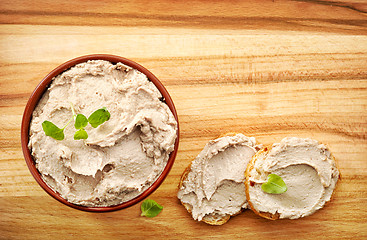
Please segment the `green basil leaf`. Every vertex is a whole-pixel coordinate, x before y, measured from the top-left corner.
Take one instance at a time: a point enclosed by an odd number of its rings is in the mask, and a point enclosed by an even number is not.
[[[43,131],[45,132],[46,136],[49,136],[55,139],[56,140],[63,140],[64,138],[64,136],[63,129],[58,128],[56,125],[49,121],[44,121],[42,124]]]
[[[89,116],[88,121],[92,126],[92,127],[97,128],[97,127],[110,119],[110,114],[106,108],[103,108],[99,109],[94,112]]]
[[[88,134],[87,133],[84,129],[82,129],[78,130],[77,132],[75,132],[74,136],[74,140],[86,139],[88,138]]]
[[[264,192],[272,194],[279,194],[283,193],[287,191],[287,187],[285,183],[281,177],[275,174],[269,174],[268,177],[267,182],[262,184],[261,187]]]
[[[87,126],[88,122],[88,119],[82,114],[77,114],[75,121],[75,124],[74,125],[76,129],[81,129]]]
[[[151,218],[156,216],[162,211],[163,207],[153,200],[149,199],[146,199],[146,200],[142,202],[141,207],[141,216],[145,216]]]

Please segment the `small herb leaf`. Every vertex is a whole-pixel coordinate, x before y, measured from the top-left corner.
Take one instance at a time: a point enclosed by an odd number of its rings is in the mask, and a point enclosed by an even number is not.
[[[87,133],[84,129],[82,129],[78,130],[77,132],[75,132],[74,136],[74,140],[86,139],[88,138],[88,134]]]
[[[283,193],[287,191],[287,187],[285,183],[281,177],[275,174],[269,174],[268,176],[268,180],[267,182],[262,184],[261,187],[264,192],[272,194],[279,194]]]
[[[82,114],[77,114],[75,121],[75,124],[74,125],[76,129],[81,129],[87,126],[88,122],[88,119]]]
[[[106,108],[103,108],[99,109],[94,112],[89,116],[88,121],[92,126],[92,127],[97,128],[97,127],[110,119],[110,114]]]
[[[64,136],[63,129],[58,128],[56,125],[49,121],[45,121],[42,123],[42,127],[47,137],[48,135],[56,140],[63,140],[64,138]]]
[[[146,200],[142,202],[141,207],[141,216],[145,216],[151,218],[156,216],[162,211],[163,207],[153,200],[149,199],[146,199]]]

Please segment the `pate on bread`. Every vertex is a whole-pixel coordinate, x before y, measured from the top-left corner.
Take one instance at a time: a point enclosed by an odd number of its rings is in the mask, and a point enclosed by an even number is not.
[[[230,217],[239,213],[248,207],[244,182],[245,178],[244,173],[249,162],[258,149],[255,138],[251,137],[247,137],[242,134],[230,134],[210,141],[191,164],[184,172],[179,185],[178,198],[195,220],[202,221],[212,225],[221,225],[228,221]]]
[[[335,161],[331,154],[325,145],[321,144],[315,140],[292,137],[293,138],[285,138],[279,143],[273,144],[272,148],[265,148],[261,150],[254,155],[246,170],[246,193],[247,199],[251,208],[256,214],[269,219],[274,219],[284,218],[295,219],[313,214],[316,211],[321,208],[330,200],[339,178],[339,172],[336,166]],[[279,194],[271,194],[264,192],[261,188],[262,183],[266,182],[269,174],[275,174],[281,177],[286,184],[288,189],[285,193]]]

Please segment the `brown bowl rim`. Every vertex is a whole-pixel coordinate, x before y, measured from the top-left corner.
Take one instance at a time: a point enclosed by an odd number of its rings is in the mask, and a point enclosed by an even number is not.
[[[133,206],[147,197],[151,194],[160,186],[171,170],[177,154],[179,142],[179,124],[176,109],[172,100],[167,90],[154,74],[139,64],[129,59],[115,55],[105,54],[92,54],[78,57],[70,60],[60,65],[46,75],[33,91],[26,105],[23,116],[21,126],[21,144],[24,157],[27,165],[32,175],[40,186],[52,197],[62,203],[70,207],[80,210],[91,212],[105,212],[114,211]],[[43,180],[35,165],[34,160],[28,148],[29,134],[29,128],[32,114],[40,99],[52,81],[54,77],[69,69],[77,64],[88,61],[89,60],[105,60],[114,63],[120,62],[138,70],[146,75],[151,82],[158,88],[164,98],[164,101],[168,106],[173,114],[177,122],[177,137],[174,145],[174,149],[170,154],[166,167],[157,179],[151,186],[138,196],[126,202],[114,206],[98,207],[89,207],[71,203],[61,197],[59,193],[51,189]]]

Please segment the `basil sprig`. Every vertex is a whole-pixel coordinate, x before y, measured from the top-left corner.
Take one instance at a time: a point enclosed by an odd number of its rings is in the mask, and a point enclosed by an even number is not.
[[[267,182],[263,183],[261,186],[262,190],[267,193],[274,194],[279,194],[283,193],[287,191],[287,187],[285,183],[281,177],[275,174],[269,174],[268,177]]]
[[[156,216],[162,211],[163,207],[153,200],[149,199],[147,199],[143,201],[141,205],[141,216],[145,216],[151,218],[155,217]]]
[[[48,136],[49,136],[57,140],[63,140],[64,138],[65,137],[63,132],[64,128],[61,129],[51,122],[49,121],[45,121],[42,123],[42,127],[47,137]]]
[[[58,127],[53,123],[49,121],[44,121],[42,124],[43,131],[45,132],[46,136],[50,136],[56,140],[62,140],[65,138],[64,134],[64,130],[75,117],[75,121],[74,126],[77,131],[75,132],[74,137],[75,140],[86,139],[88,138],[88,134],[84,128],[90,123],[92,127],[97,128],[97,127],[110,119],[110,114],[105,107],[97,110],[92,113],[88,118],[82,114],[75,114],[75,112],[72,103],[71,108],[73,113],[72,117],[62,129]]]
[[[92,127],[97,128],[97,127],[110,119],[110,114],[106,108],[105,107],[100,109],[99,109],[92,113],[87,120],[92,126]]]

